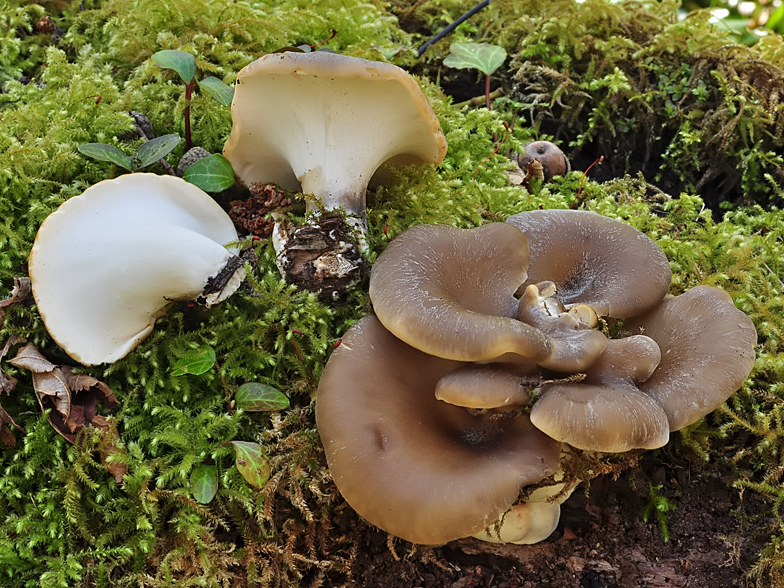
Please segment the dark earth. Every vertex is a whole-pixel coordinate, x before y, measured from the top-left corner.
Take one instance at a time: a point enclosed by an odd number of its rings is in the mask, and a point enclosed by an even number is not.
[[[640,469],[631,470],[614,481],[607,475],[592,480],[588,496],[581,486],[563,506],[559,527],[547,540],[535,545],[495,545],[472,539],[457,540],[439,548],[425,548],[400,541],[392,543],[386,534],[365,526],[366,541],[355,562],[352,576],[358,585],[391,588],[638,588],[727,588],[745,585],[745,576],[766,541],[773,521],[770,504],[757,494],[730,487],[732,477],[716,465],[697,463],[649,454],[643,459]],[[676,507],[666,517],[669,541],[665,541],[654,516],[647,523],[643,521],[651,484]],[[332,578],[332,586],[352,585]]]

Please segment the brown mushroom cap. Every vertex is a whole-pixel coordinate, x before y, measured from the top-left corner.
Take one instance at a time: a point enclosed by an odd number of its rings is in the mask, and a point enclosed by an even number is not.
[[[521,488],[537,482],[558,470],[561,445],[534,428],[525,415],[496,419],[473,416],[466,409],[437,401],[434,392],[437,382],[460,363],[426,355],[395,338],[374,316],[364,318],[348,331],[326,365],[319,387],[316,414],[319,433],[325,448],[328,465],[338,489],[350,505],[369,522],[408,541],[425,544],[438,544],[477,533],[493,523],[516,501]]]
[[[605,352],[586,372],[587,377],[580,383],[555,383],[542,386],[542,396],[531,409],[531,422],[549,436],[583,450],[617,453],[636,448],[652,449],[665,445],[669,438],[669,426],[665,412],[655,399],[639,390],[634,383],[647,379],[659,363],[660,355],[659,348],[652,339],[639,335],[608,342]]]
[[[439,381],[434,392],[437,399],[454,405],[474,409],[487,409],[526,405],[530,403],[529,389],[535,388],[540,380],[536,367],[517,364],[491,364],[471,364],[460,367],[448,373]]]
[[[527,241],[520,231],[505,223],[492,223],[472,230],[439,225],[418,225],[405,231],[392,241],[375,263],[370,278],[370,296],[379,320],[396,336],[413,347],[439,357],[461,361],[492,361],[503,357],[503,361],[546,363],[557,347],[542,331],[516,319],[519,305],[514,293],[526,277]],[[592,362],[603,347],[591,357]]]
[[[667,293],[671,279],[670,267],[662,250],[648,237],[630,225],[588,211],[566,210],[538,210],[513,215],[506,221],[526,233],[530,248],[527,285],[550,280],[556,284],[558,299],[564,304],[584,303],[594,308],[599,315],[621,318],[637,315],[650,309],[660,302]]]
[[[654,374],[640,386],[641,390],[655,399],[663,408],[667,415],[671,431],[676,431],[698,420],[717,408],[739,389],[751,371],[755,361],[756,330],[751,320],[735,306],[729,295],[721,289],[708,286],[698,286],[681,295],[664,300],[660,305],[646,315],[625,321],[624,326],[631,331],[640,330],[656,341],[661,350],[662,360]]]

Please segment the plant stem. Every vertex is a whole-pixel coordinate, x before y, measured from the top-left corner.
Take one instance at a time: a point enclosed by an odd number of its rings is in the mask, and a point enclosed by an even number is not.
[[[487,110],[491,110],[490,87],[490,76],[491,75],[487,74],[485,84],[485,102]]]
[[[191,98],[194,87],[193,81],[186,84],[186,90],[185,94],[186,104],[184,111],[185,130],[186,152],[192,148],[190,117],[190,108]]]

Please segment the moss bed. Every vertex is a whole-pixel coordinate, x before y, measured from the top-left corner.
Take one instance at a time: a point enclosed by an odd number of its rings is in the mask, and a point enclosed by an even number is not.
[[[600,464],[588,498],[579,492],[555,536],[540,546],[512,553],[456,543],[439,548],[412,546],[372,529],[345,505],[329,476],[312,414],[319,376],[335,343],[352,323],[372,311],[365,283],[339,303],[326,303],[281,281],[268,238],[253,244],[260,264],[246,289],[210,311],[177,303],[139,348],[116,364],[78,369],[108,384],[120,402],[112,415],[120,441],[87,427],[72,445],[57,433],[39,407],[29,373],[2,361],[1,368],[19,383],[0,403],[19,428],[5,422],[0,449],[0,586],[24,586],[568,586],[560,567],[580,586],[655,585],[633,554],[645,552],[645,562],[674,561],[688,538],[680,516],[723,517],[721,525],[702,527],[705,542],[727,538],[731,573],[715,575],[720,562],[693,563],[689,586],[784,586],[784,354],[784,211],[784,40],[770,34],[751,47],[737,44],[700,12],[679,17],[675,1],[496,1],[418,59],[415,48],[473,4],[454,0],[204,0],[55,0],[38,2],[7,0],[0,9],[0,299],[10,296],[16,278],[27,275],[27,260],[38,226],[61,202],[124,170],[81,156],[76,145],[103,141],[130,153],[139,145],[129,110],[147,115],[158,134],[184,134],[184,84],[149,59],[157,50],[178,49],[194,54],[200,71],[232,84],[242,66],[279,47],[322,42],[336,52],[399,64],[415,74],[438,116],[450,147],[442,165],[398,170],[393,182],[368,194],[371,262],[393,236],[415,223],[438,223],[470,228],[530,209],[579,207],[621,220],[645,232],[663,248],[673,269],[672,295],[703,283],[722,287],[758,327],[757,364],[743,387],[724,407],[674,436],[667,448]],[[441,63],[455,40],[501,44],[510,55],[492,81],[505,92],[490,109],[456,106],[457,101],[483,93],[478,75],[446,69]],[[509,154],[533,139],[554,139],[571,159],[573,172],[528,190],[508,184]],[[6,305],[0,329],[0,348],[15,335],[35,344],[56,364],[73,364],[47,334],[33,304]],[[191,107],[194,144],[219,153],[231,127],[230,109],[196,92]],[[278,413],[227,411],[226,396],[247,381],[271,385],[288,395],[292,406]],[[262,490],[249,485],[237,470],[231,440],[260,442],[270,459],[272,475]],[[595,564],[596,527],[608,520],[627,541],[655,544],[655,550],[629,546]],[[207,344],[216,351],[217,367],[199,375],[172,375],[172,367],[187,351]],[[205,506],[193,498],[190,474],[201,464],[217,465],[220,485],[215,499]],[[113,442],[110,461],[127,472],[117,480],[100,458]],[[551,571],[528,574],[525,564],[538,556]],[[626,552],[638,564],[626,577],[618,562]],[[496,156],[493,135],[503,138],[506,124],[513,128]],[[553,561],[573,547],[576,560]],[[605,161],[584,176],[583,170],[602,155]],[[175,167],[183,144],[167,157]],[[651,578],[668,576],[654,567]]]

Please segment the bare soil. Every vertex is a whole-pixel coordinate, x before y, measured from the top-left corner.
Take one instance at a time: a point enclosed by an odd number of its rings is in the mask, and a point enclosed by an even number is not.
[[[579,489],[563,506],[560,524],[551,537],[535,546],[495,545],[472,539],[459,540],[438,548],[424,548],[399,541],[392,543],[388,535],[359,523],[366,539],[353,567],[351,580],[332,578],[332,586],[353,585],[390,588],[691,588],[726,588],[743,586],[745,574],[769,536],[768,530],[773,519],[769,505],[756,493],[742,493],[730,485],[732,477],[715,465],[689,462],[661,465],[661,457],[645,456],[641,469],[628,472],[615,481],[606,476],[592,480],[589,495]],[[677,507],[666,516],[669,540],[665,542],[657,521],[643,522],[643,515],[649,502],[649,484],[661,485],[660,493]]]

